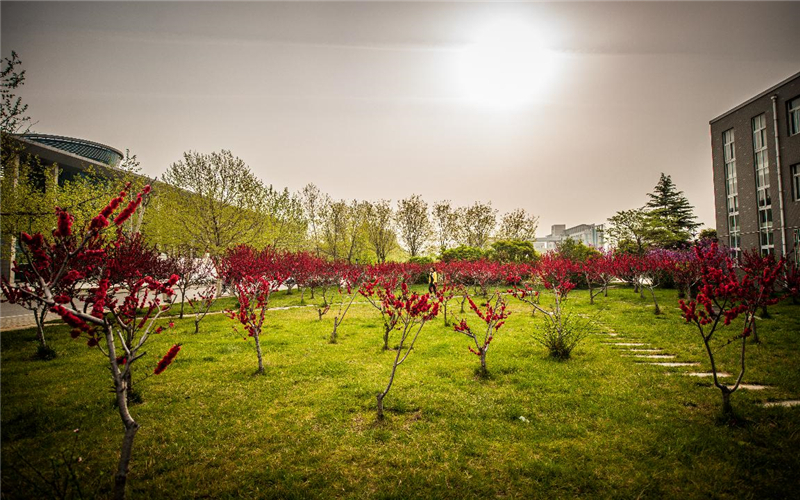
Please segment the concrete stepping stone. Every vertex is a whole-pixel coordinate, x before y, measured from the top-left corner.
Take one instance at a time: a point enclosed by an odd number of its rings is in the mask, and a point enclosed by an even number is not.
[[[694,366],[699,366],[701,363],[693,362],[645,362],[644,364],[652,365],[656,366],[671,367]]]
[[[771,387],[769,386],[758,384],[744,384],[744,383],[739,385],[738,389],[751,390],[763,390],[768,389]]]
[[[651,345],[646,343],[630,342],[606,342],[604,343],[613,346],[644,346]]]
[[[660,348],[633,348],[631,349],[625,349],[626,351],[633,352],[652,352],[654,353],[659,352],[664,350]]]
[[[763,407],[787,407],[800,406],[800,400],[784,400],[786,401],[781,401],[767,402],[763,403]]]
[[[687,376],[700,377],[713,377],[713,373],[709,372],[689,372],[691,373],[686,373]],[[724,372],[718,372],[717,374],[718,378],[721,377],[728,377],[732,376],[728,373]]]
[[[678,356],[667,354],[640,354],[636,355],[628,355],[627,357],[641,358],[650,359],[674,359]]]

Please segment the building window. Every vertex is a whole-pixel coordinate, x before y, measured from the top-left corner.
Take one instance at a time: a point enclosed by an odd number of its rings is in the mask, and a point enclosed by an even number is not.
[[[796,229],[793,232],[793,251],[795,264],[800,265],[800,230]]]
[[[800,96],[799,96],[789,101],[787,105],[788,109],[788,113],[787,120],[789,128],[789,135],[794,135],[800,133]]]
[[[723,154],[727,203],[729,243],[729,247],[738,253],[740,248],[740,232],[739,217],[738,188],[735,153],[735,136],[733,128],[723,132]]]
[[[791,171],[792,179],[792,185],[793,201],[800,201],[800,164],[795,164],[790,167]]]
[[[759,236],[761,254],[766,255],[774,253],[773,226],[771,204],[769,169],[765,113],[752,118],[752,127],[755,173],[756,187],[756,197],[758,204]]]

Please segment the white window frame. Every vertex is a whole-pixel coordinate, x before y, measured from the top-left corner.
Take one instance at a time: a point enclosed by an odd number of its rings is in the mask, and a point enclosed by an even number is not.
[[[759,232],[759,247],[762,255],[773,254],[774,250],[773,222],[771,205],[769,164],[767,139],[766,115],[763,113],[751,119],[754,156],[754,161]]]
[[[736,168],[735,145],[735,132],[732,128],[723,132],[723,158],[725,179],[726,199],[727,216],[729,239],[729,247],[738,253],[740,250],[740,230],[739,217],[738,194],[738,185]]]
[[[787,121],[789,129],[789,136],[800,134],[800,96],[793,98],[787,102]]]
[[[800,201],[800,163],[791,165],[790,169],[792,177],[792,197],[794,201]]]

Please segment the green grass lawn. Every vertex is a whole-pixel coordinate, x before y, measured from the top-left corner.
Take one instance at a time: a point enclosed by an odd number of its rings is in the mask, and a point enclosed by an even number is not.
[[[328,344],[334,309],[320,322],[313,307],[271,311],[262,337],[267,374],[253,377],[257,364],[253,341],[233,332],[231,320],[220,314],[208,315],[196,336],[190,316],[147,343],[148,355],[136,364],[135,383],[144,400],[130,409],[141,426],[135,444],[127,491],[131,498],[577,498],[796,498],[800,480],[800,408],[762,408],[763,401],[800,398],[800,306],[780,303],[758,325],[763,344],[748,346],[748,367],[744,381],[772,386],[764,391],[737,391],[731,400],[740,419],[736,426],[716,423],[722,397],[707,379],[684,376],[687,371],[706,371],[709,366],[696,331],[681,320],[674,289],[657,291],[665,315],[654,316],[652,302],[620,287],[590,306],[585,290],[571,293],[570,309],[594,320],[593,332],[565,363],[552,360],[530,335],[538,320],[520,303],[510,298],[513,314],[494,340],[487,360],[490,378],[476,378],[479,359],[468,351],[467,338],[444,326],[441,317],[426,326],[386,399],[387,420],[376,422],[375,395],[386,386],[394,353],[382,351],[380,314],[365,303],[355,303],[340,330],[338,344]],[[74,472],[84,497],[109,497],[123,429],[113,405],[107,363],[99,352],[71,339],[65,326],[50,326],[46,331],[59,357],[51,361],[32,360],[36,349],[34,330],[2,333],[2,494],[8,498],[43,498],[25,478],[46,489],[45,480]],[[678,357],[676,361],[700,361],[700,367],[668,368],[645,365],[606,343],[613,340],[648,343]],[[184,348],[165,373],[145,378],[168,348],[179,341]],[[735,375],[738,350],[735,344],[720,350],[721,368]],[[274,303],[280,307],[299,303],[299,293],[279,293]]]

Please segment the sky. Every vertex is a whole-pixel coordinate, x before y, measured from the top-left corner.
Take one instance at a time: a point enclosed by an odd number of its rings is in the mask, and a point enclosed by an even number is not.
[[[459,207],[487,201],[502,214],[521,207],[540,218],[538,236],[547,235],[552,224],[604,223],[614,212],[643,206],[664,171],[686,195],[702,223],[714,227],[710,120],[800,71],[800,2],[621,2],[491,3],[319,2],[4,2],[0,3],[1,56],[17,51],[27,75],[21,92],[37,132],[88,139],[136,154],[146,175],[159,176],[188,150],[204,153],[226,149],[244,160],[265,183],[295,191],[312,182],[335,199],[398,200],[417,193],[430,203],[447,199]]]

